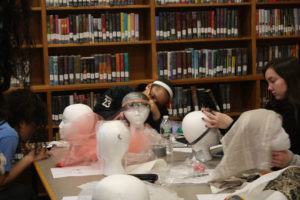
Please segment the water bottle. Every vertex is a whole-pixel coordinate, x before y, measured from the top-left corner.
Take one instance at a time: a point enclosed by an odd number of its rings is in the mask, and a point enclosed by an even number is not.
[[[170,120],[169,121],[169,117],[168,115],[164,115],[162,121],[160,125],[160,132],[165,139],[167,139],[167,144],[166,146],[167,154],[172,154],[173,150],[172,139],[172,124]]]

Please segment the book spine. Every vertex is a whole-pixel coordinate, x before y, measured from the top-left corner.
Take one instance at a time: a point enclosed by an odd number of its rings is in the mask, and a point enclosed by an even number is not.
[[[124,53],[120,53],[120,80],[123,81],[125,80],[125,73],[124,58]]]
[[[124,53],[124,61],[125,75],[125,81],[129,81],[130,80],[129,71],[129,54],[128,53]]]
[[[112,55],[111,57],[111,61],[112,73],[112,82],[115,82],[116,80],[116,55]]]
[[[54,65],[53,61],[54,63],[53,58],[54,60],[53,56],[49,56],[49,73],[50,85],[55,85],[54,76],[54,66],[52,65]]]
[[[116,81],[119,82],[120,82],[121,78],[121,74],[120,63],[120,55],[118,52],[116,55]]]
[[[112,73],[111,58],[111,54],[107,54],[105,55],[106,59],[106,71],[107,77],[106,81],[109,82],[113,81],[112,80]]]

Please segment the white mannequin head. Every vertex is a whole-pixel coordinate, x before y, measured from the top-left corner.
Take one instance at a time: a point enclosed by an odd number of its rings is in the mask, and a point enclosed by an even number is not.
[[[123,107],[125,117],[129,122],[131,126],[139,127],[143,127],[146,120],[147,119],[150,112],[150,107],[147,96],[140,92],[131,92],[124,97],[122,101],[122,109]]]
[[[97,145],[99,155],[97,156],[104,161],[104,175],[123,174],[125,171],[122,165],[122,160],[125,154],[128,150],[130,142],[130,135],[129,130],[122,121],[118,120],[108,121],[103,123],[96,131]]]
[[[192,148],[196,154],[196,158],[198,159],[197,156],[198,156],[200,160],[205,161],[213,159],[210,153],[210,146],[218,145],[219,141],[219,134],[218,129],[209,129],[205,127],[205,122],[201,118],[206,117],[203,113],[202,111],[193,111],[185,116],[182,123],[182,127],[183,133],[185,137],[190,144],[192,144]]]
[[[148,190],[146,186],[142,181],[137,178],[133,176],[120,174],[115,174],[117,175],[112,175],[104,178],[99,182],[98,183],[94,189],[92,196],[92,200],[150,200],[149,194]]]
[[[63,114],[63,118],[60,124],[59,125],[59,130],[60,136],[63,140],[64,139],[69,135],[66,135],[66,131],[69,130],[70,127],[72,123],[80,117],[85,116],[83,115],[93,114],[93,110],[88,106],[84,104],[74,104],[67,106],[64,110]]]

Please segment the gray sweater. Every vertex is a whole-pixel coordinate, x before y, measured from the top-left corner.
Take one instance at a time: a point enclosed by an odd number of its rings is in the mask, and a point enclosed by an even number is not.
[[[290,151],[291,155],[292,155],[292,159],[289,165],[293,165],[300,166],[300,155],[295,154]]]

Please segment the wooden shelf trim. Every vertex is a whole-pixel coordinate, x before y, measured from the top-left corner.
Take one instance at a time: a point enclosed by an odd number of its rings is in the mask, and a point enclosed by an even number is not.
[[[75,47],[82,47],[99,46],[112,46],[129,45],[136,45],[151,44],[151,41],[149,40],[144,40],[142,41],[123,42],[111,42],[93,43],[87,43],[77,44],[79,43],[73,44],[74,43],[66,44],[48,44],[48,47],[51,48],[58,48]]]
[[[154,81],[154,79],[143,79],[139,80],[135,80],[127,82],[120,82],[98,83],[81,84],[61,85],[56,86],[44,85],[32,85],[31,88],[34,92],[61,91],[84,90],[103,89],[105,89],[113,87],[118,85],[122,85],[135,86],[144,83],[149,83]],[[211,83],[232,82],[238,82],[251,81],[262,80],[264,79],[262,74],[255,74],[257,75],[238,76],[234,76],[214,77],[196,78],[178,79],[172,80],[170,81],[176,85],[183,85],[198,84]]]
[[[36,44],[33,46],[29,46],[29,47],[26,45],[22,45],[22,48],[43,48],[43,45],[41,44]]]
[[[161,5],[157,4],[156,3],[155,8],[172,8],[181,7],[179,8],[186,7],[228,7],[245,6],[251,6],[251,4],[250,2],[246,2],[244,3],[210,3],[188,4],[171,4]]]
[[[233,41],[245,41],[249,40],[250,42],[251,38],[252,37],[237,37],[235,38],[210,38],[196,39],[180,40],[170,40],[160,41],[156,41],[157,44],[161,44],[176,43],[187,43],[204,42],[216,42]]]
[[[43,9],[40,7],[31,7],[31,11],[41,11]]]
[[[278,1],[276,2],[256,2],[257,7],[258,6],[263,5],[268,5],[272,6],[277,5],[291,5],[295,4],[296,5],[300,5],[300,1]]]
[[[118,85],[122,85],[135,86],[140,84],[147,83],[145,84],[155,81],[152,79],[143,79],[139,80],[135,80],[127,82],[118,82],[102,83],[98,83],[82,84],[62,85],[55,86],[45,85],[35,85],[31,86],[31,89],[35,92],[44,92],[51,91],[49,92],[56,91],[63,91],[82,90],[86,90],[101,89],[105,89],[113,87]]]
[[[282,39],[293,39],[300,38],[300,35],[292,35],[288,36],[257,36],[257,38],[255,39],[260,40],[267,40]]]
[[[233,76],[215,77],[196,78],[180,79],[172,80],[170,81],[176,85],[184,85],[197,84],[209,83],[213,83],[232,82],[237,82],[250,81],[254,81],[263,79],[263,78],[262,74],[258,74],[256,75],[238,76]]]
[[[90,6],[72,7],[52,7],[46,8],[46,11],[60,11],[77,10],[105,10],[122,9],[146,9],[150,8],[150,5],[129,5],[127,6]]]

